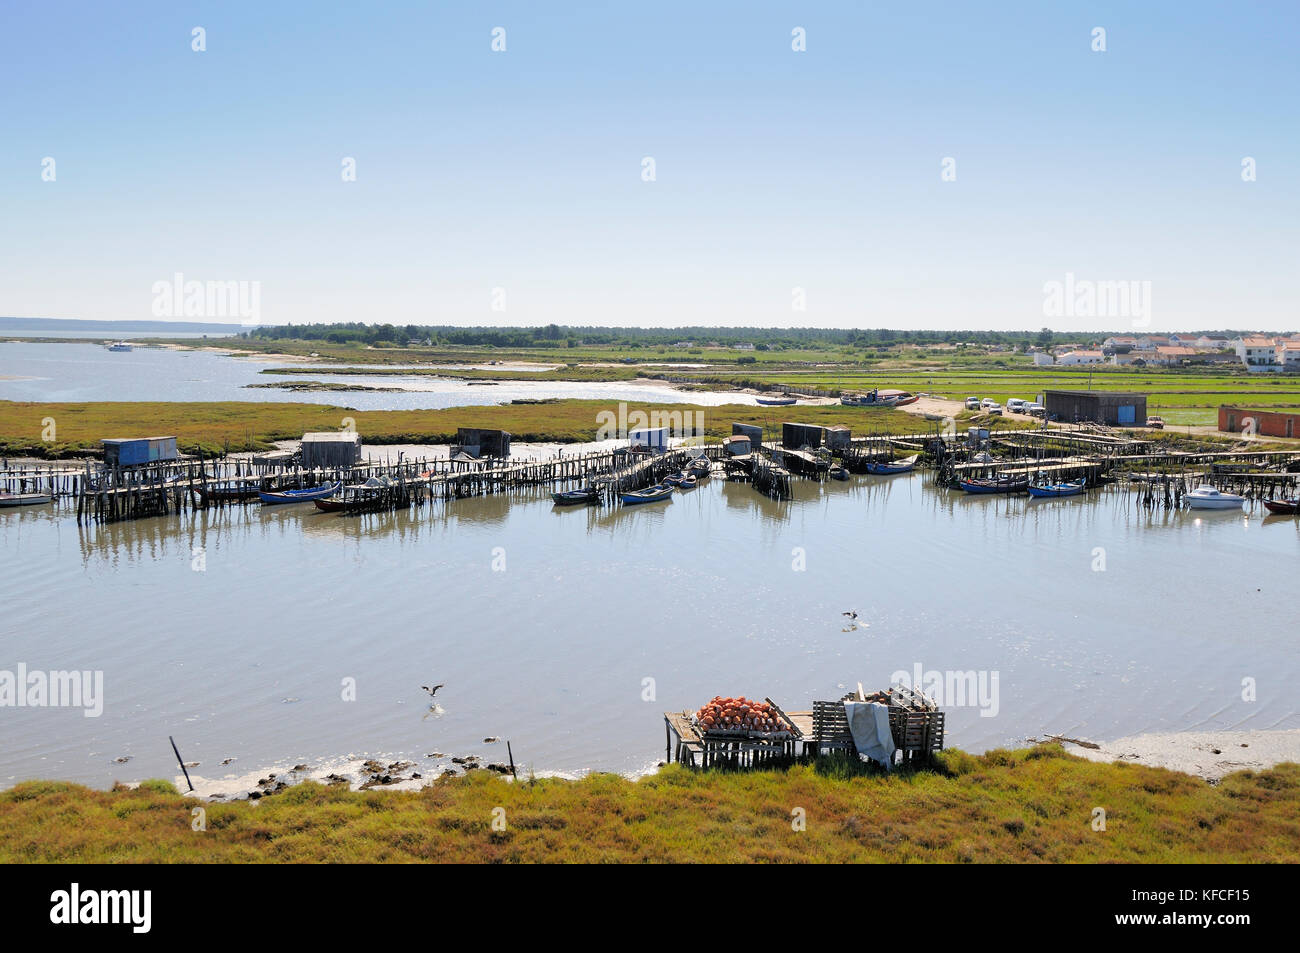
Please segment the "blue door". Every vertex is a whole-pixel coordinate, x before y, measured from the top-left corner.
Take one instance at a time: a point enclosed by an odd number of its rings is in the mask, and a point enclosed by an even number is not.
[[[1126,405],[1118,407],[1118,423],[1122,425],[1127,424],[1134,424],[1136,419],[1136,410],[1135,405]]]

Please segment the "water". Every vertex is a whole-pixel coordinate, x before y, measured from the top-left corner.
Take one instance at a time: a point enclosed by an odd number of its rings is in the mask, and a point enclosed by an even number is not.
[[[966,496],[932,487],[926,474],[822,484],[798,481],[794,501],[775,504],[745,486],[714,479],[666,504],[556,511],[542,495],[470,499],[404,513],[351,517],[320,513],[310,506],[249,507],[85,528],[56,506],[0,512],[2,668],[103,670],[107,703],[99,719],[68,709],[3,709],[0,782],[50,776],[94,784],[175,774],[168,734],[206,778],[352,755],[402,757],[424,765],[432,751],[505,760],[488,735],[511,739],[516,761],[543,771],[642,771],[664,756],[663,711],[695,707],[716,694],[769,696],[791,711],[856,687],[883,688],[898,669],[969,670],[998,674],[998,713],[983,718],[978,707],[949,707],[949,743],[975,752],[1050,732],[1103,740],[1147,731],[1300,727],[1293,688],[1300,676],[1291,599],[1300,534],[1297,521],[1252,514],[1141,513],[1119,488],[1068,501]],[[430,713],[422,685],[439,684],[440,713]],[[1244,678],[1257,679],[1257,701],[1242,701]],[[341,700],[345,679],[355,679],[356,701]],[[847,609],[866,624],[848,631]]]
[[[727,392],[689,392],[658,384],[631,382],[504,381],[488,387],[470,384],[463,380],[410,375],[330,375],[329,368],[306,363],[286,377],[261,374],[263,368],[291,363],[280,360],[233,357],[217,351],[186,351],[141,346],[130,352],[112,352],[97,344],[0,342],[0,400],[64,402],[101,401],[231,401],[323,403],[363,410],[426,409],[507,403],[514,399],[551,397],[651,403],[686,403],[711,406],[732,403],[754,404],[754,396]],[[287,380],[312,380],[404,389],[400,392],[329,391],[297,392],[272,388],[250,388],[246,386]]]

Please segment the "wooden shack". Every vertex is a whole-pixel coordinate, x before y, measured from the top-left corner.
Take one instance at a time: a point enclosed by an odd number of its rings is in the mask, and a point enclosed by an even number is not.
[[[737,422],[733,422],[731,432],[733,435],[744,436],[749,439],[751,450],[757,451],[761,448],[763,441],[763,428],[759,426],[746,424]]]
[[[180,459],[176,436],[158,436],[152,437],[109,439],[102,440],[105,464],[110,467],[126,467]]]
[[[752,445],[749,437],[744,435],[733,435],[724,439],[723,444],[723,450],[726,456],[732,457],[739,456],[744,456],[750,453],[752,449]]]
[[[506,458],[510,456],[511,448],[511,433],[501,430],[478,428],[457,428],[457,443],[451,448],[450,455],[454,458],[460,454],[475,459],[486,457]]]
[[[822,446],[823,428],[818,425],[785,422],[782,426],[782,446],[787,449],[800,449],[804,447],[815,450]]]
[[[1147,416],[1147,398],[1146,394],[1114,391],[1089,391],[1047,390],[1043,401],[1049,418],[1066,423],[1072,423],[1089,421],[1110,426],[1144,426]]]
[[[847,448],[851,445],[851,431],[849,427],[841,425],[833,425],[824,428],[824,442],[827,449],[836,450]]]
[[[664,452],[669,448],[670,430],[666,427],[646,428],[631,430],[628,435],[631,447],[644,449],[656,452]]]
[[[347,431],[303,433],[300,445],[301,460],[303,468],[336,468],[352,466],[361,461],[362,440],[359,433]]]

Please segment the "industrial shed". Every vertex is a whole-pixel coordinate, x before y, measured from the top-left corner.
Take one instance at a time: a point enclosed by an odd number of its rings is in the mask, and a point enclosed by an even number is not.
[[[1147,395],[1138,393],[1107,391],[1079,391],[1047,390],[1045,394],[1044,404],[1048,417],[1066,423],[1089,421],[1110,426],[1143,426],[1147,417]]]
[[[657,452],[662,452],[668,450],[670,434],[669,428],[665,427],[658,428],[643,428],[629,431],[629,439],[631,448],[642,448]]]
[[[102,439],[105,464],[110,467],[123,467],[175,460],[179,459],[176,436],[158,436],[154,437],[112,439]]]
[[[457,428],[457,444],[451,448],[451,456],[456,457],[459,453],[475,459],[483,457],[509,457],[511,450],[511,433],[502,430],[475,428]]]
[[[849,427],[842,425],[833,425],[824,428],[824,441],[827,448],[834,450],[848,448],[851,444],[851,431]]]
[[[818,425],[804,424],[787,422],[782,424],[782,446],[787,449],[800,449],[806,446],[812,449],[816,449],[822,447],[823,428]]]
[[[334,468],[351,466],[360,462],[362,443],[360,434],[347,431],[325,432],[305,433],[301,440],[301,456],[302,466],[306,468]]]

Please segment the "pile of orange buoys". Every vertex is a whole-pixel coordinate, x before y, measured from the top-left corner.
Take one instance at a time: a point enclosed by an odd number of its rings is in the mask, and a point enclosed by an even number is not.
[[[750,700],[744,697],[728,697],[716,696],[696,712],[696,722],[704,731],[722,731],[768,733],[786,731],[787,727],[774,706],[764,702]]]

